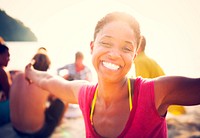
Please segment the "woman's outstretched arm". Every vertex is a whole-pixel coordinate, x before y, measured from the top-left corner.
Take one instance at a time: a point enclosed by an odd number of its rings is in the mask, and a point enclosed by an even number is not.
[[[200,103],[200,78],[192,78],[177,76],[167,76],[163,77],[160,77],[156,79],[155,80],[155,99],[156,105],[158,110],[162,111],[163,114],[167,109],[169,105],[181,105],[186,106],[195,105],[199,105]]]
[[[30,63],[26,66],[25,71],[25,76],[27,80],[29,83],[33,83],[45,90],[49,91],[52,94],[59,98],[60,98],[69,103],[77,103],[78,99],[78,93],[81,87],[84,85],[88,84],[88,81],[82,80],[72,81],[68,81],[59,76],[50,74],[51,73],[36,70],[32,67],[32,63]]]

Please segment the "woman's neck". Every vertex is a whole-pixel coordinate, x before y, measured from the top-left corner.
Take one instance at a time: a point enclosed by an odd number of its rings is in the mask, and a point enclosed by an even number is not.
[[[104,102],[108,103],[120,100],[122,98],[126,98],[128,94],[128,90],[127,79],[123,79],[122,81],[115,83],[110,83],[102,81],[99,81],[98,88],[98,93],[97,98],[100,99],[104,100]]]

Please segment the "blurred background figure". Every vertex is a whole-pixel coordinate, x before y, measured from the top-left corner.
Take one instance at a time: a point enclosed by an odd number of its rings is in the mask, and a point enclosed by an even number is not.
[[[164,71],[163,70],[160,66],[156,61],[149,57],[145,54],[146,40],[144,36],[141,36],[140,43],[140,45],[137,52],[138,52],[136,58],[134,60],[135,67],[135,71],[136,77],[139,76],[143,77],[144,78],[154,78],[156,77],[165,75]]]
[[[38,47],[37,53],[40,53],[47,54],[47,49],[44,47],[40,47],[39,49]]]
[[[68,64],[64,66],[57,69],[57,74],[65,79],[70,81],[77,80],[87,80],[91,82],[92,80],[92,73],[90,69],[85,64],[84,66],[83,59],[84,61],[84,56],[82,52],[78,51],[75,55],[75,62],[70,64]],[[79,107],[77,104],[69,104],[69,107],[67,111],[65,116],[68,118],[73,118],[80,117],[82,115]]]
[[[48,92],[40,88],[33,84],[28,84],[27,80],[26,80],[23,72],[17,74],[13,81],[13,83],[10,90],[10,110],[11,122],[16,133],[21,136],[35,137],[40,138],[44,138],[48,137],[53,133],[55,129],[60,123],[66,109],[67,104],[63,103],[62,100],[55,97]],[[34,56],[33,59],[35,62],[33,66],[36,69],[42,71],[46,71],[49,69],[51,62],[48,56],[46,51],[42,48],[40,49],[40,47],[37,52]],[[44,51],[41,52],[41,49]]]
[[[160,76],[164,76],[165,74],[163,70],[159,64],[153,59],[149,57],[145,54],[146,40],[147,39],[143,36],[141,36],[140,43],[140,45],[137,52],[138,52],[136,58],[134,59],[135,71],[136,77],[140,76],[144,78],[155,78]],[[182,106],[172,105],[174,106],[170,106],[168,109],[169,112],[175,115],[180,115],[185,113],[185,108]]]
[[[33,60],[35,60],[35,64],[32,66],[36,69],[42,71],[48,71],[49,67],[50,69],[51,61],[47,53],[47,52],[46,48],[42,47],[40,47],[39,49],[38,47],[37,53],[34,55]]]
[[[57,69],[57,74],[61,76],[67,80],[85,80],[92,81],[92,74],[90,69],[85,64],[84,66],[83,59],[84,61],[84,56],[82,52],[76,52],[75,57],[75,63],[68,64],[62,67]]]
[[[1,41],[0,46],[0,125],[6,124],[6,123],[10,122],[10,117],[9,100],[9,95],[10,87],[12,83],[12,82],[9,71],[6,68],[10,59],[10,57],[9,48],[1,42],[4,42],[2,38],[0,40]]]

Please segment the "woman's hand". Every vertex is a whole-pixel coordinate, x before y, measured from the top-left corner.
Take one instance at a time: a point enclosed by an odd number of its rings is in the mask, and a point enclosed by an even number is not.
[[[35,62],[35,60],[32,60],[27,66],[26,64],[25,71],[25,78],[28,82],[30,85],[32,82],[32,81],[29,76],[30,74],[30,72],[33,68],[33,66]]]

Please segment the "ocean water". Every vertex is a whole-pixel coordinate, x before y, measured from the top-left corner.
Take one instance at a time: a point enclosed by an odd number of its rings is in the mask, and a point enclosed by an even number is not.
[[[72,63],[75,61],[75,53],[78,51],[82,51],[84,54],[84,64],[88,66],[91,70],[92,71],[94,80],[96,80],[95,71],[93,67],[91,62],[91,58],[89,46],[89,44],[87,48],[68,47],[64,46],[63,47],[59,47],[60,44],[54,45],[56,44],[42,44],[39,42],[6,42],[6,44],[9,48],[10,56],[10,60],[8,66],[8,70],[17,70],[24,71],[25,66],[29,63],[36,52],[37,52],[38,48],[42,46],[46,48],[49,56],[51,60],[51,65],[49,71],[50,72],[54,74],[58,73],[56,72],[57,68],[61,67],[67,64]]]
[[[8,69],[11,70],[24,70],[25,66],[29,63],[31,59],[36,52],[39,47],[38,46],[37,42],[6,42],[6,44],[9,48],[10,56],[10,60],[8,65]]]
[[[39,47],[43,46],[47,48],[48,52],[49,55],[52,62],[49,72],[54,73],[56,73],[56,69],[66,64],[73,63],[75,59],[75,53],[78,51],[82,51],[84,54],[84,62],[92,71],[94,80],[96,80],[97,79],[96,74],[91,62],[91,57],[89,43],[83,44],[85,45],[81,47],[71,46],[61,46],[64,44],[60,44],[57,42],[56,44],[50,43],[52,44],[42,44],[38,42],[6,42],[6,45],[9,47],[10,51],[10,61],[8,65],[8,69],[11,70],[24,70],[25,66],[29,63],[33,56],[36,52]],[[155,59],[161,66],[164,70],[167,76],[168,75],[178,75],[192,77],[199,77],[200,75],[200,61],[199,63],[200,55],[198,51],[196,51],[188,54],[187,50],[184,52],[183,50],[182,52],[177,54],[175,53],[171,53],[171,55],[167,56],[160,56],[159,52],[158,55],[154,54],[150,55],[149,56]],[[134,77],[134,65],[129,74]],[[146,51],[149,53],[153,53],[153,51]]]

